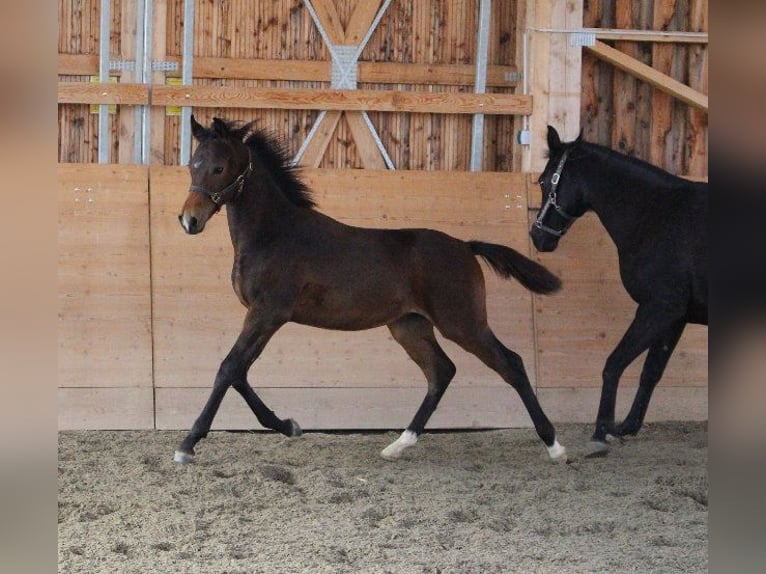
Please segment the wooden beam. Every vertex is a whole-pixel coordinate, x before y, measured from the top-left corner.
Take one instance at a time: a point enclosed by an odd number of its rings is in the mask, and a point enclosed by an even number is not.
[[[333,0],[311,0],[315,12],[329,38],[331,43],[336,44],[341,44],[345,36],[345,33]]]
[[[338,125],[342,112],[340,111],[329,111],[324,117],[318,127],[312,139],[300,160],[300,165],[315,168],[319,166],[334,133]]]
[[[157,86],[152,87],[152,106],[184,106],[239,108],[342,110],[458,114],[472,114],[476,113],[512,115],[516,114],[529,115],[532,111],[532,97],[509,94],[499,94],[431,93],[372,90],[295,89],[209,86]]]
[[[700,32],[657,31],[653,30],[612,29],[590,28],[584,28],[583,31],[594,33],[597,39],[601,40],[643,42],[664,43],[708,44],[708,34]],[[616,10],[622,10],[626,9],[618,4]]]
[[[93,84],[81,82],[58,82],[58,104],[108,104],[131,105],[149,105],[149,90],[147,85],[141,84],[123,83]]]
[[[367,125],[361,112],[350,112],[345,114],[346,121],[348,125],[357,148],[357,151],[365,169],[377,169],[382,170],[386,169],[386,165],[370,130]]]
[[[620,69],[629,73],[690,105],[708,112],[708,96],[699,92],[639,61],[613,48],[598,40],[595,45],[587,47],[594,55]]]
[[[362,0],[357,3],[346,27],[344,34],[342,45],[359,46],[369,30],[381,5],[381,0]]]
[[[195,57],[193,64],[193,77],[203,79],[302,81],[311,82],[330,82],[331,61],[311,61],[239,58]],[[475,67],[469,64],[428,64],[385,62],[360,62],[358,64],[358,79],[359,83],[473,86],[475,82]],[[98,57],[93,55],[58,53],[58,75],[88,76],[98,74]],[[488,65],[487,86],[510,88],[517,87],[518,67],[509,65]],[[164,60],[179,63],[179,70],[164,72],[168,77],[180,77],[180,57],[169,56]],[[122,76],[122,71],[114,70],[111,75]]]

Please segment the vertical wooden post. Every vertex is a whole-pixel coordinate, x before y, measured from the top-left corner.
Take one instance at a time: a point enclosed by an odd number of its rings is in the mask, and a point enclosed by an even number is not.
[[[120,36],[121,50],[119,57],[122,62],[134,62],[134,68],[124,70],[121,76],[121,82],[126,83],[135,82],[139,67],[142,63],[136,62],[137,30],[137,0],[122,0],[121,11]],[[141,137],[135,133],[135,106],[121,106],[119,110],[118,163],[134,163],[134,137]]]
[[[572,139],[579,134],[580,124],[581,70],[582,66],[581,47],[570,45],[569,36],[562,30],[579,30],[582,26],[583,0],[553,0],[546,2],[526,0],[526,21],[529,34],[528,76],[527,80],[533,100],[533,112],[529,122],[531,139],[523,154],[522,167],[524,171],[541,171],[545,164],[546,137],[547,125],[554,125],[564,139]]]
[[[153,0],[152,33],[152,61],[161,61],[165,59],[167,51],[167,0]],[[150,163],[159,164],[164,164],[165,158],[165,109],[155,107],[151,109],[150,128]],[[165,84],[165,72],[158,71],[151,74],[152,83]]]

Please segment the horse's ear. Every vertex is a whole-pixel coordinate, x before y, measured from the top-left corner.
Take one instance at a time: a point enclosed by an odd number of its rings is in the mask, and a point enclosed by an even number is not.
[[[560,148],[562,144],[560,137],[556,129],[553,126],[549,125],[547,127],[547,141],[548,147],[551,152],[554,152]]]
[[[202,139],[205,132],[205,128],[201,124],[197,122],[193,114],[192,114],[190,119],[191,127],[192,134],[194,138],[198,140],[198,141]]]
[[[581,128],[577,138],[576,139],[574,143],[577,144],[581,143],[583,140],[583,129]]]
[[[220,118],[214,116],[213,121],[213,128],[217,135],[222,136],[227,136],[229,132],[228,126],[226,122]]]

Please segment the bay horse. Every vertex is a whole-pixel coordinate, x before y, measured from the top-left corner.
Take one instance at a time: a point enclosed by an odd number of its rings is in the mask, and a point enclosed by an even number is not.
[[[301,435],[301,427],[292,419],[281,419],[263,403],[247,380],[247,373],[272,336],[287,321],[328,329],[355,331],[386,325],[393,337],[422,370],[428,383],[426,395],[406,430],[380,454],[392,460],[416,442],[457,370],[437,341],[433,328],[482,360],[518,392],[552,460],[566,459],[566,451],[557,440],[554,427],[537,401],[520,356],[502,345],[487,324],[485,282],[477,257],[482,257],[499,276],[516,279],[525,287],[537,293],[552,293],[560,287],[560,280],[547,269],[509,247],[478,241],[463,241],[431,229],[382,230],[348,226],[319,212],[310,192],[291,165],[285,149],[273,136],[245,125],[214,118],[210,128],[204,127],[191,117],[192,134],[198,144],[189,164],[191,185],[178,220],[187,234],[202,233],[209,219],[225,205],[234,254],[232,287],[246,311],[243,328],[218,370],[209,399],[173,457],[179,463],[192,462],[196,443],[207,434],[227,388],[232,387],[242,396],[261,425],[290,437]]]
[[[636,434],[642,426],[652,394],[687,324],[708,324],[708,184],[690,181],[673,175],[646,162],[582,140],[582,135],[573,141],[563,143],[554,127],[548,126],[547,140],[550,156],[539,180],[543,198],[542,207],[530,231],[533,243],[540,252],[553,251],[574,220],[590,210],[596,214],[617,248],[621,280],[628,294],[638,305],[634,318],[622,338],[606,360],[602,375],[603,384],[594,432],[587,451],[588,456],[605,455],[608,451],[608,435],[619,437]],[[622,423],[615,425],[615,407],[618,384],[625,369],[642,353],[648,350],[637,391],[629,412]]]

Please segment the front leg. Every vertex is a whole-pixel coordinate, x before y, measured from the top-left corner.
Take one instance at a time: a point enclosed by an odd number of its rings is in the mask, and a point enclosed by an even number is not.
[[[187,463],[193,461],[195,445],[209,432],[214,418],[229,387],[233,386],[245,399],[262,425],[290,436],[300,435],[300,427],[293,421],[279,419],[257,396],[246,380],[246,375],[250,367],[260,354],[271,337],[284,322],[264,319],[251,309],[247,313],[242,330],[231,350],[219,368],[211,394],[201,413],[175,453],[174,460],[180,463]]]

